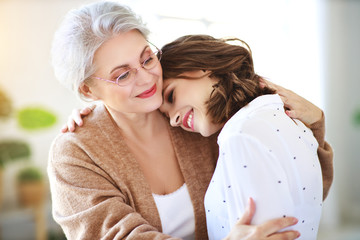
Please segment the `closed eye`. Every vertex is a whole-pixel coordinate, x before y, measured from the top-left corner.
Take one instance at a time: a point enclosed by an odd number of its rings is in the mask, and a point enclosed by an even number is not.
[[[171,90],[170,91],[167,97],[167,100],[169,103],[173,103],[173,92],[175,91]]]
[[[147,65],[151,65],[152,61],[154,61],[154,56],[152,55],[146,59],[142,64],[145,68]]]
[[[130,73],[129,69],[128,71],[127,71],[123,73],[117,77],[117,81],[123,81],[127,79],[128,77],[129,79]]]

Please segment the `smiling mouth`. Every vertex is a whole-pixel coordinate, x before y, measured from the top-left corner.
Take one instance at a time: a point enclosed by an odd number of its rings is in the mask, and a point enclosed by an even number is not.
[[[147,98],[153,96],[156,92],[157,88],[155,83],[151,88],[138,95],[137,97],[142,98]]]
[[[190,111],[186,113],[183,119],[183,126],[186,126],[184,127],[189,128],[193,130],[194,132],[194,124],[193,122],[194,112],[192,108]]]

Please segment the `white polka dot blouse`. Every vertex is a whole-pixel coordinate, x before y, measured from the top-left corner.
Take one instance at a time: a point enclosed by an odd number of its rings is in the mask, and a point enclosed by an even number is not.
[[[298,217],[299,222],[290,229],[295,229],[301,233],[300,239],[307,240],[316,239],[322,208],[322,175],[317,153],[318,144],[311,131],[301,122],[290,118],[285,114],[283,104],[278,94],[266,95],[257,98],[241,109],[227,122],[218,137],[219,151],[219,157],[216,168],[205,197],[205,203],[208,233],[210,239],[223,239],[242,215],[250,196],[254,199],[256,206],[256,211],[251,224],[261,224],[270,219],[288,216]]]

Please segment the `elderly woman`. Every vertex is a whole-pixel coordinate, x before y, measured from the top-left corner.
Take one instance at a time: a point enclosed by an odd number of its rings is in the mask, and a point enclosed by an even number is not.
[[[92,113],[85,119],[83,126],[74,133],[61,134],[54,140],[50,152],[48,169],[53,205],[53,216],[63,229],[68,239],[207,239],[207,232],[203,199],[215,167],[218,153],[215,134],[212,138],[204,138],[197,134],[184,131],[179,128],[171,128],[168,121],[158,109],[162,103],[162,69],[160,64],[161,52],[147,40],[148,31],[137,16],[126,7],[112,2],[98,2],[69,12],[56,34],[52,48],[53,66],[58,79],[82,98],[100,101]],[[296,231],[278,233],[278,231],[295,223],[292,217],[271,220],[262,225],[254,226],[244,223],[239,224],[234,230],[238,230],[246,237],[252,232],[257,232],[262,237],[272,236],[293,239],[298,235]],[[325,149],[329,152],[321,159],[331,168],[332,160],[331,149]],[[304,115],[313,115],[313,111],[309,111]],[[326,176],[329,183],[332,177]],[[319,120],[309,117],[314,121]]]

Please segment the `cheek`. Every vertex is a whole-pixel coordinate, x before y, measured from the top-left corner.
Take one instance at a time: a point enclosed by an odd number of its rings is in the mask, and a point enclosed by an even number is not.
[[[164,114],[168,115],[168,112],[166,110],[166,106],[164,102],[163,104],[161,104],[159,108],[160,112],[162,112]]]
[[[220,128],[219,126],[213,123],[211,118],[207,115],[203,114],[205,115],[202,115],[202,119],[201,120],[197,122],[198,129],[202,136],[207,137],[213,134],[219,130]]]
[[[105,101],[117,102],[124,103],[130,98],[131,94],[131,88],[125,87],[120,87],[116,85],[115,85],[110,88],[107,89],[103,92],[104,100]]]
[[[163,85],[162,69],[160,64],[158,64],[158,67],[154,68],[154,74],[158,76],[159,78],[159,86],[161,83],[161,90]]]

